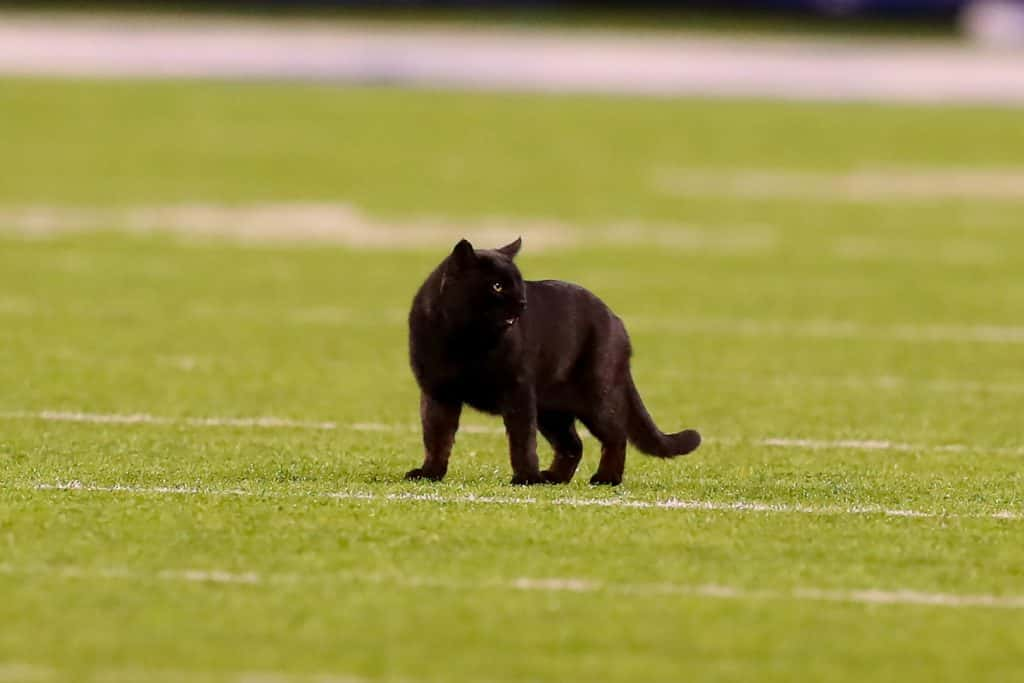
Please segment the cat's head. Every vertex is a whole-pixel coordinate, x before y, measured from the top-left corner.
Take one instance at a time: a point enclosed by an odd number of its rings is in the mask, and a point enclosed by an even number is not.
[[[459,321],[489,328],[507,328],[516,324],[525,309],[526,302],[523,278],[513,260],[518,253],[523,242],[518,237],[514,242],[494,250],[476,250],[467,239],[460,240],[445,261],[441,286],[441,297],[447,315]]]

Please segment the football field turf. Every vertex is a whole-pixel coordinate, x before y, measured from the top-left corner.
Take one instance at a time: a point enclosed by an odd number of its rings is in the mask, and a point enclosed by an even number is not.
[[[1019,110],[479,94],[275,85],[0,81],[0,658],[0,680],[375,681],[1009,681],[1024,676],[1024,234],[1024,133]],[[636,385],[662,429],[698,428],[707,442],[692,456],[663,462],[630,450],[621,488],[590,488],[598,450],[588,438],[578,478],[567,487],[514,488],[499,419],[466,413],[445,483],[405,483],[400,476],[421,461],[416,388],[407,364],[404,315],[418,283],[464,232],[488,247],[522,234],[524,277],[568,279],[594,290],[622,317],[633,338]]]

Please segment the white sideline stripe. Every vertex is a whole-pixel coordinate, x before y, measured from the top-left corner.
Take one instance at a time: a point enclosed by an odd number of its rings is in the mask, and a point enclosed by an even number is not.
[[[1024,102],[1024,74],[1017,50],[978,50],[952,45],[741,36],[710,36],[679,33],[491,27],[411,27],[226,19],[155,20],[151,17],[21,16],[13,14],[0,23],[0,73],[119,77],[308,80],[518,91],[630,93],[636,95],[677,95],[767,97],[772,99],[998,103],[1010,106]]]
[[[359,432],[379,432],[384,433],[419,432],[420,427],[413,424],[396,424],[369,422],[343,424],[331,421],[297,420],[270,416],[252,417],[206,417],[202,418],[190,417],[175,418],[141,413],[117,414],[101,414],[72,411],[0,411],[0,419],[121,425],[144,425],[273,429],[301,429],[329,431],[347,429]],[[887,451],[910,452],[972,452],[1011,455],[1024,455],[1024,448],[1000,447],[973,448],[963,444],[917,444],[883,440],[856,440],[852,439],[828,440],[771,437],[759,439],[727,438],[706,438],[705,443],[721,443],[738,444],[746,442],[761,446],[818,450],[836,449],[841,450]],[[505,434],[503,427],[467,424],[459,427],[461,433],[492,435]]]
[[[637,500],[626,498],[553,498],[549,499],[513,496],[448,495],[433,493],[399,493],[385,494],[355,491],[295,494],[269,492],[265,493],[234,489],[214,489],[191,487],[142,487],[118,484],[107,486],[85,484],[77,480],[54,484],[37,484],[31,489],[43,491],[75,491],[137,495],[181,495],[289,498],[323,498],[377,502],[431,502],[449,504],[528,506],[533,505],[548,506],[678,510],[780,514],[843,515],[874,515],[916,518],[944,518],[1019,520],[1024,519],[1024,511],[1005,510],[989,513],[952,513],[903,509],[891,509],[876,505],[838,506],[812,506],[768,503],[755,501],[726,501],[669,499],[661,500]]]
[[[214,569],[166,569],[153,572],[141,572],[123,568],[104,568],[37,566],[19,566],[0,563],[0,573],[19,575],[47,574],[70,579],[132,580],[143,581],[153,580],[190,583],[234,584],[252,586],[301,584],[334,579],[400,586],[413,589],[434,588],[453,590],[513,590],[527,592],[579,593],[614,593],[638,596],[685,596],[716,599],[759,601],[812,601],[880,605],[909,605],[930,607],[1024,609],[1024,596],[1010,595],[936,593],[909,590],[859,589],[852,590],[799,587],[787,590],[756,589],[710,584],[649,583],[623,584],[592,579],[570,578],[527,577],[468,580],[362,572],[345,572],[318,575],[298,574],[261,574],[252,571],[236,572]]]

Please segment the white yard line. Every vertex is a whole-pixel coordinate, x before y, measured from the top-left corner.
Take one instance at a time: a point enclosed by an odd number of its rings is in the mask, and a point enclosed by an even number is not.
[[[632,221],[587,225],[575,224],[552,218],[519,218],[492,216],[473,219],[433,216],[379,218],[366,213],[351,204],[291,202],[238,205],[198,204],[161,205],[115,208],[42,206],[0,207],[0,230],[38,238],[67,233],[119,230],[134,233],[174,234],[194,238],[223,238],[248,243],[325,243],[364,249],[420,249],[426,247],[450,247],[462,237],[467,237],[479,247],[494,247],[522,236],[531,251],[592,245],[636,245],[695,252],[744,252],[772,250],[776,243],[776,231],[770,226],[759,224],[723,225],[702,225]]]
[[[217,569],[166,569],[154,571],[142,571],[123,568],[99,568],[39,565],[25,566],[0,564],[0,573],[11,575],[54,576],[61,578],[88,580],[162,581],[207,584],[234,584],[254,587],[339,581],[388,585],[411,589],[476,590],[507,590],[527,592],[590,594],[621,594],[635,596],[677,596],[744,601],[829,602],[870,605],[919,606],[942,608],[963,608],[1024,609],[1024,596],[1011,595],[939,593],[900,589],[828,589],[805,587],[786,589],[762,589],[710,584],[653,583],[615,583],[597,579],[548,577],[485,578],[477,580],[352,571],[329,574],[262,574],[252,571],[229,571]]]
[[[327,421],[316,421],[294,420],[269,416],[257,417],[164,417],[141,413],[110,414],[87,413],[75,411],[10,411],[0,413],[0,419],[13,420],[37,420],[51,422],[74,422],[94,424],[127,425],[147,425],[205,427],[224,427],[270,429],[334,430],[338,428],[338,423]]]
[[[974,239],[946,238],[935,240],[925,237],[877,235],[849,235],[837,237],[832,244],[832,253],[840,260],[862,263],[891,263],[922,264],[932,268],[948,266],[963,267],[991,266],[1004,264],[1016,255],[1007,251],[1005,240],[994,235],[987,239],[980,235]]]
[[[0,231],[34,239],[66,233],[119,230],[131,233],[173,234],[189,238],[220,238],[246,243],[308,243],[340,244],[351,248],[399,250],[448,247],[464,235],[480,246],[496,245],[522,234],[531,251],[594,245],[607,247],[636,246],[705,253],[772,252],[778,245],[778,228],[765,223],[711,224],[673,223],[633,220],[599,224],[577,224],[553,218],[487,216],[474,218],[441,216],[377,217],[345,202],[304,203],[293,202],[232,205],[204,204],[151,205],[114,208],[34,205],[0,207]],[[935,265],[968,266],[989,265],[1007,261],[1007,251],[983,236],[973,239],[947,238],[922,251],[919,242],[900,234],[876,235],[839,235],[831,250],[838,259],[859,261],[926,262]],[[48,265],[63,272],[85,273],[91,266],[88,258],[68,252],[52,258]],[[0,312],[11,307],[13,314],[24,308],[19,301],[12,307],[0,298]],[[728,192],[728,184],[709,183],[717,193]],[[955,172],[941,167],[926,171],[935,174]],[[942,182],[935,185],[936,197],[942,198]],[[1017,172],[1024,190],[1024,168]],[[987,172],[1013,174],[1009,169]]]
[[[830,440],[769,438],[759,441],[761,445],[786,448],[797,448],[815,450],[824,450],[835,449],[895,451],[914,452],[922,450],[922,445],[882,440],[856,440],[852,439]],[[962,453],[971,450],[964,444],[947,444],[927,446],[927,450],[933,451]],[[1015,450],[1010,452],[1019,452]]]
[[[658,95],[745,96],[804,99],[1021,104],[1024,100],[1024,59],[1015,51],[979,50],[962,45],[868,40],[843,41],[808,38],[704,36],[692,33],[624,32],[585,30],[380,26],[334,22],[279,22],[201,18],[185,21],[154,17],[31,16],[12,14],[0,20],[0,73],[115,77],[266,78],[550,92],[597,92]]]
[[[415,424],[397,424],[370,422],[351,423],[348,427],[354,431],[367,432],[380,432],[384,433],[393,432],[408,432],[419,433],[420,427]],[[492,427],[484,425],[470,425],[464,424],[459,426],[459,432],[478,434],[491,434],[496,435],[505,433],[504,428],[497,426]]]
[[[625,320],[628,330],[633,331],[691,335],[727,335],[747,337],[764,337],[892,341],[914,343],[961,343],[1024,344],[1024,326],[1008,325],[899,324],[895,325],[869,325],[853,321],[831,320],[765,320],[753,319],[649,318],[626,315]]]
[[[937,379],[920,379],[891,375],[783,375],[768,375],[756,377],[748,373],[742,374],[719,374],[709,378],[714,381],[733,384],[738,382],[749,383],[753,381],[778,387],[799,388],[813,387],[834,390],[839,387],[868,390],[907,391],[918,391],[926,393],[981,394],[1004,394],[1015,395],[1024,394],[1024,382],[1002,381]],[[706,377],[693,374],[673,373],[673,376],[688,379],[706,379]]]
[[[293,429],[323,431],[349,430],[359,432],[404,433],[417,434],[421,428],[415,424],[365,422],[347,423],[313,420],[299,420],[269,416],[247,417],[179,417],[157,416],[145,413],[108,414],[73,411],[48,411],[14,411],[0,412],[0,420],[25,421],[64,422],[109,425],[143,425],[259,429]],[[1024,455],[1024,447],[977,447],[964,444],[933,444],[911,443],[877,439],[866,440],[848,439],[828,440],[785,437],[748,438],[740,437],[712,437],[707,443],[734,444],[816,450],[854,450],[873,451],[983,453],[1009,455]],[[459,428],[460,433],[491,435],[504,435],[504,428],[496,426],[465,424]]]
[[[785,169],[736,169],[713,171],[703,168],[658,169],[653,175],[652,184],[655,189],[666,194],[688,197],[716,196],[743,199],[790,199],[804,201],[815,199],[855,202],[876,202],[942,200],[1024,200],[1024,167],[979,168],[921,167],[868,167],[847,171],[824,171]]]
[[[1004,510],[986,513],[953,513],[882,507],[878,505],[834,506],[817,506],[768,503],[756,501],[728,501],[668,499],[660,500],[638,500],[625,497],[605,498],[538,498],[523,496],[480,496],[472,494],[454,495],[439,493],[397,493],[387,494],[368,491],[351,491],[316,493],[285,493],[187,487],[150,487],[127,485],[95,485],[72,481],[55,484],[39,484],[31,488],[41,491],[61,491],[149,496],[203,496],[297,498],[326,498],[338,500],[391,503],[414,502],[428,502],[444,504],[498,506],[546,506],[588,508],[612,508],[779,514],[804,514],[824,516],[849,515],[873,515],[914,518],[948,518],[1019,520],[1024,519],[1024,511]]]

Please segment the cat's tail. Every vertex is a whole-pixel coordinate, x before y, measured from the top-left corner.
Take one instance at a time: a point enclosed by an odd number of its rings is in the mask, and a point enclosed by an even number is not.
[[[689,429],[674,433],[663,433],[657,426],[648,412],[631,377],[629,377],[627,390],[629,403],[628,430],[628,437],[633,446],[645,454],[665,458],[669,458],[687,454],[697,449],[701,442],[701,436],[697,431]]]

